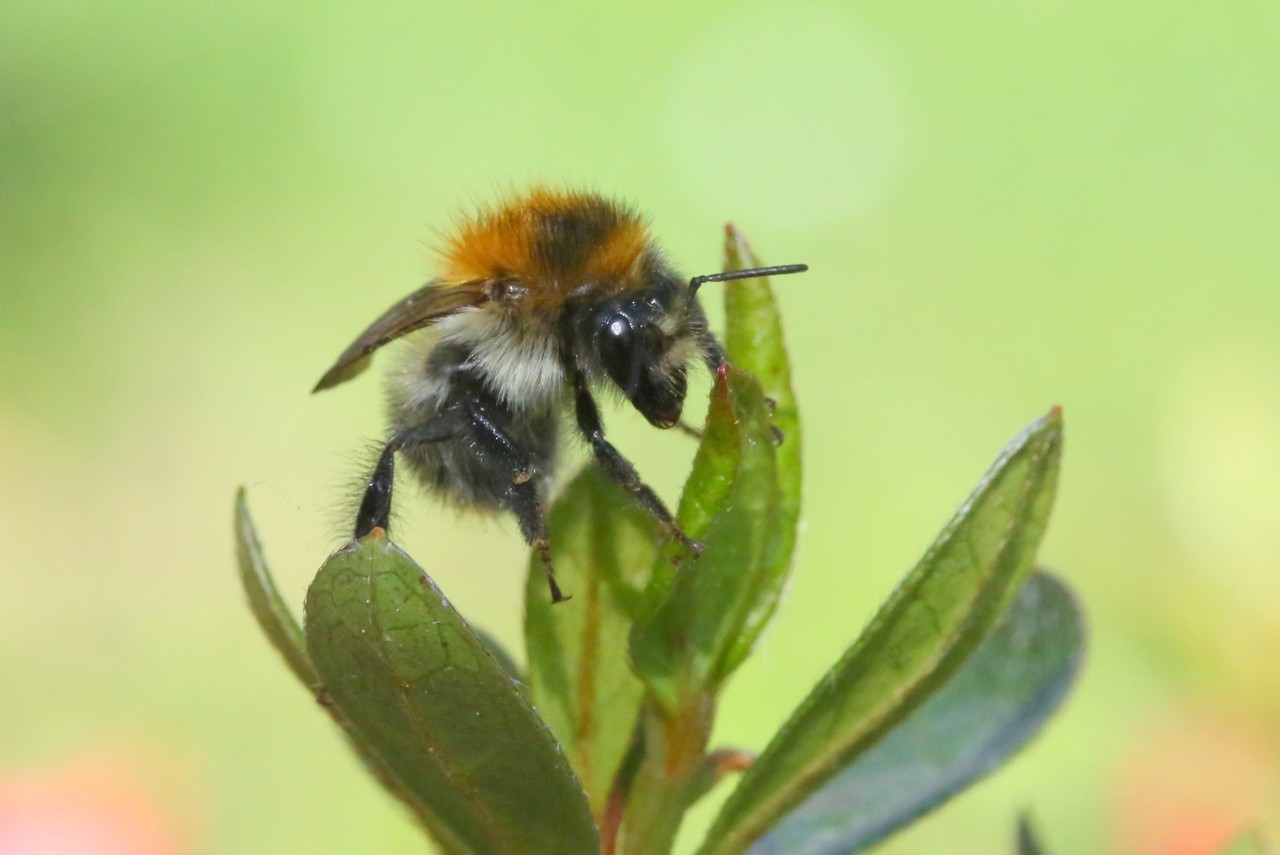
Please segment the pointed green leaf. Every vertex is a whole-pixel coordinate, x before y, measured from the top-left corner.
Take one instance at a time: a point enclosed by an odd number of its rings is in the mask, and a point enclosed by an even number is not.
[[[1028,816],[1024,814],[1020,817],[1017,829],[1017,855],[1044,855],[1044,851],[1039,842],[1038,837]]]
[[[720,680],[743,662],[775,611],[788,577],[795,546],[801,507],[802,435],[797,404],[791,380],[791,370],[783,333],[781,315],[767,277],[727,283],[725,287],[726,326],[725,345],[731,364],[754,375],[760,381],[764,395],[775,404],[773,423],[782,437],[775,456],[780,501],[766,544],[767,553],[762,562],[759,585],[740,632],[721,665]],[[763,263],[733,226],[727,226],[724,251],[726,271],[763,267]]]
[[[747,620],[757,611],[760,589],[769,583],[766,559],[780,500],[776,476],[772,426],[763,393],[756,378],[735,369],[725,369],[716,377],[705,432],[677,515],[685,531],[705,544],[703,554],[683,562],[677,575],[665,559],[677,554],[666,548],[653,573],[658,585],[668,584],[659,606],[639,619],[630,639],[634,667],[656,698],[669,711],[686,705],[695,694],[713,692],[726,675]]]
[[[955,674],[979,642],[999,620],[1030,571],[1052,503],[1060,457],[1062,433],[1060,412],[1055,410],[1032,425],[1008,447],[944,531],[839,662],[809,695],[743,778],[721,810],[700,853],[707,855],[741,852],[804,799],[879,740]]]
[[[305,625],[309,653],[325,688],[325,696],[353,740],[400,784],[397,792],[450,852],[471,855],[597,855],[598,835],[582,790],[554,738],[523,695],[435,585],[405,553],[376,532],[337,551],[324,564],[307,594]]]
[[[269,570],[256,530],[248,509],[245,489],[241,487],[236,491],[234,524],[240,580],[247,596],[251,611],[270,642],[282,656],[292,672],[308,689],[317,686],[319,681],[306,650],[302,630],[280,595]]]
[[[1274,855],[1276,849],[1265,837],[1262,833],[1256,830],[1251,830],[1242,833],[1234,839],[1221,851],[1220,855]]]
[[[570,484],[549,513],[550,543],[560,586],[573,597],[569,603],[552,606],[541,561],[536,554],[531,556],[526,595],[526,643],[529,659],[529,676],[535,705],[560,741],[588,795],[594,816],[602,817],[613,781],[630,745],[643,696],[643,685],[630,669],[627,650],[628,634],[647,584],[663,532],[653,517],[642,509],[628,493],[591,464]]]
[[[750,855],[851,855],[865,850],[943,802],[1000,765],[1035,735],[1061,703],[1079,670],[1084,648],[1084,627],[1079,607],[1068,589],[1051,575],[1035,574],[1025,584],[999,626],[978,647],[955,676],[867,752],[803,802],[749,849]],[[1020,831],[1020,855],[1038,855],[1024,818]]]

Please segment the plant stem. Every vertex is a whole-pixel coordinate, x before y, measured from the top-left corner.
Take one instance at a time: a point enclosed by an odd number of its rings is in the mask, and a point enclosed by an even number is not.
[[[622,852],[626,855],[669,855],[685,812],[706,790],[706,749],[714,716],[714,697],[700,693],[675,714],[668,715],[651,703],[642,714],[645,743],[645,755],[631,789],[623,822]]]

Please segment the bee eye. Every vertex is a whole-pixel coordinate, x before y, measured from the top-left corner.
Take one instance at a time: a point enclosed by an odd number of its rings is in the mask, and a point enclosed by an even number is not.
[[[612,379],[630,396],[638,384],[641,366],[637,347],[638,341],[635,328],[630,318],[617,312],[603,314],[598,320],[597,351],[604,368]]]

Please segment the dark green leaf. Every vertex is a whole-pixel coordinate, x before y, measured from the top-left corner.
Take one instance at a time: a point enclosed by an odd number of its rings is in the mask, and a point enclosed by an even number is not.
[[[247,504],[245,489],[241,487],[236,492],[234,523],[240,579],[247,596],[251,611],[270,642],[283,657],[289,668],[308,689],[317,686],[319,681],[305,647],[305,641],[301,628],[280,595],[269,570]]]
[[[525,698],[430,579],[397,547],[378,532],[333,554],[319,572],[306,597],[307,647],[325,688],[325,696],[350,735],[400,785],[396,790],[449,852],[486,855],[596,855],[600,844],[585,796],[552,735]]]
[[[269,640],[283,656],[296,677],[312,692],[319,690],[321,682],[305,647],[303,632],[278,593],[266,563],[246,502],[245,492],[242,487],[236,494],[235,524],[240,575],[251,609]],[[350,737],[350,729],[342,718],[342,713],[330,703],[324,707],[334,719],[348,734],[350,745],[370,772],[396,797],[412,805],[415,798],[365,745]],[[446,835],[436,835],[444,855],[467,855],[467,851],[452,844]],[[423,811],[417,811],[421,820]]]
[[[1020,817],[1017,829],[1017,855],[1044,855],[1044,853],[1029,817],[1025,814]]]
[[[522,685],[526,683],[526,678],[513,656],[505,648],[497,638],[479,626],[472,625],[471,629],[488,653],[492,656],[502,672],[514,682]]]
[[[549,514],[550,541],[560,586],[574,598],[566,604],[551,605],[542,564],[535,553],[531,558],[526,596],[526,639],[534,704],[557,736],[588,794],[594,816],[602,816],[612,783],[632,740],[644,687],[630,670],[627,647],[628,634],[645,589],[664,533],[657,523],[630,495],[593,465],[586,468],[565,491]]]
[[[741,852],[813,792],[878,741],[956,673],[980,641],[999,620],[1029,573],[1052,504],[1063,436],[1057,409],[1032,425],[1009,446],[937,540],[829,674],[822,679],[742,779],[720,812],[701,851],[702,855]]]
[[[725,287],[726,324],[725,347],[733,365],[752,374],[760,381],[764,395],[775,404],[773,423],[782,438],[775,454],[779,502],[766,543],[766,553],[759,572],[760,582],[753,594],[754,601],[720,668],[718,679],[722,680],[743,661],[775,611],[787,579],[795,546],[801,507],[802,435],[780,313],[767,277],[727,283]],[[731,226],[726,228],[725,271],[760,267],[764,264],[738,232]]]
[[[1035,735],[1063,700],[1078,671],[1084,649],[1084,626],[1077,602],[1061,582],[1043,573],[1029,578],[1000,625],[978,647],[956,675],[865,754],[802,803],[748,850],[751,855],[851,855],[866,849],[943,802],[1000,765]],[[1019,855],[1040,855],[1024,818],[1019,830]]]
[[[715,380],[704,436],[683,496],[678,517],[685,531],[706,545],[703,554],[684,561],[677,575],[665,560],[678,554],[667,548],[653,571],[657,586],[667,585],[659,606],[639,619],[631,636],[631,653],[636,670],[660,704],[670,711],[687,705],[692,696],[713,691],[724,677],[746,622],[758,610],[760,589],[769,583],[765,562],[780,501],[775,468],[775,451],[768,408],[757,379],[734,369],[724,369]]]

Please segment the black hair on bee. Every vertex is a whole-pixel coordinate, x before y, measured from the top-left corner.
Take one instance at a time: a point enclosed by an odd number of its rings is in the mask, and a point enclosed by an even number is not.
[[[557,463],[557,427],[562,412],[571,408],[576,425],[605,474],[625,487],[675,538],[696,551],[702,547],[683,533],[666,506],[606,437],[592,389],[612,386],[654,426],[666,429],[678,423],[686,394],[689,363],[699,359],[714,369],[726,363],[725,352],[710,331],[696,292],[703,283],[802,272],[803,264],[704,275],[685,281],[671,269],[649,234],[646,223],[633,209],[595,194],[538,189],[461,221],[443,247],[439,276],[390,307],[345,350],[316,386],[316,392],[348,380],[366,368],[374,349],[430,324],[436,332],[388,374],[389,434],[365,487],[354,527],[357,538],[388,525],[397,455],[426,488],[460,505],[513,513],[527,542],[539,552],[554,602],[566,599],[556,583],[547,535],[544,507]]]

